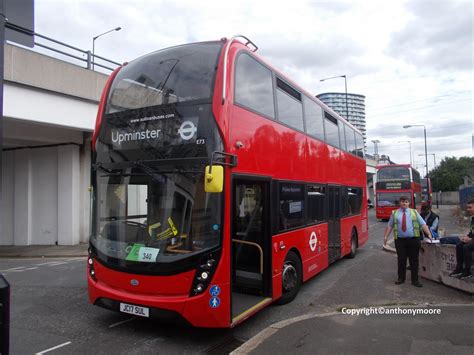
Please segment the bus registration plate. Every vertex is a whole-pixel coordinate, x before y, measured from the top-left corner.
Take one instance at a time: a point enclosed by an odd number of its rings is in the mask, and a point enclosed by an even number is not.
[[[126,313],[139,316],[145,317],[149,317],[149,309],[150,308],[133,305],[122,303],[120,303],[120,311]]]

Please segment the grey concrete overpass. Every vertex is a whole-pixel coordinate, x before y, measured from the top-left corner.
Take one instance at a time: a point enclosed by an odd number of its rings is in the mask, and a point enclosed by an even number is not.
[[[88,188],[90,184],[90,139],[95,122],[99,98],[107,76],[21,47],[5,44],[4,89],[4,118],[2,176],[2,226],[0,245],[17,245],[48,244],[71,245],[86,241],[88,237],[89,211],[89,201]]]

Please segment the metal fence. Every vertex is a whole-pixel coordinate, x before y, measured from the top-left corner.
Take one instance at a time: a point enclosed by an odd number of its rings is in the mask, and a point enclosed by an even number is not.
[[[34,36],[34,45],[62,55],[68,58],[72,58],[79,61],[86,69],[94,70],[94,67],[99,67],[108,70],[113,71],[116,67],[121,65],[121,63],[116,62],[101,56],[94,54],[89,50],[84,50],[54,39],[32,31],[17,25],[7,22],[6,21],[5,27],[11,30],[16,31],[29,36]],[[52,47],[54,43],[60,47],[58,48]],[[39,37],[42,42],[36,42]]]

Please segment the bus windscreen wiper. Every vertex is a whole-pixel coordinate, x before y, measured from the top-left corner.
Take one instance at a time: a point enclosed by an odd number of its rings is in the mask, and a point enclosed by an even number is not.
[[[139,161],[135,161],[137,162],[132,162],[132,164],[138,167],[148,175],[156,182],[163,184],[166,183],[166,177],[162,173],[157,171],[153,168]]]
[[[95,169],[104,173],[108,176],[124,176],[129,175],[131,174],[126,174],[121,171],[117,170],[113,171],[115,170],[108,169],[102,166],[102,164],[98,163],[94,164],[94,166]]]

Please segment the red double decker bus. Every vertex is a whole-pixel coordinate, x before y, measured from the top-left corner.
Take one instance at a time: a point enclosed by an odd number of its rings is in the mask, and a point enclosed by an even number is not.
[[[421,186],[422,190],[421,195],[422,201],[422,205],[427,205],[431,206],[432,204],[432,190],[431,179],[429,178],[424,178],[422,179],[421,180]]]
[[[145,317],[178,316],[198,327],[233,327],[272,302],[287,303],[295,297],[302,283],[325,269],[333,262],[345,256],[352,257],[368,238],[366,179],[363,138],[360,132],[310,94],[300,88],[255,53],[257,47],[242,35],[231,39],[189,44],[160,50],[126,64],[111,75],[102,95],[93,140],[92,185],[92,225],[88,263],[88,286],[90,303],[110,309]]]
[[[407,196],[410,200],[410,207],[420,209],[421,203],[421,184],[420,175],[418,171],[408,164],[392,164],[390,165],[380,165],[376,167],[377,171],[376,180],[376,218],[381,219],[389,219],[392,211],[399,208],[399,200],[401,196]]]

